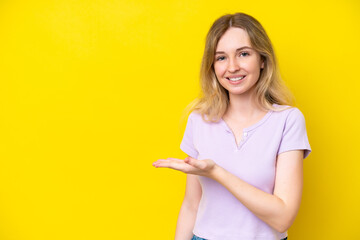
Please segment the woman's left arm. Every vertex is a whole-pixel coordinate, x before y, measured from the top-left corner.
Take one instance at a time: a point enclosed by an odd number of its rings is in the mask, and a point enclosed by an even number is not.
[[[217,181],[225,187],[244,205],[257,216],[273,228],[279,232],[285,232],[292,224],[297,214],[300,205],[302,192],[303,178],[303,150],[297,150],[282,153],[277,157],[276,175],[274,193],[272,194],[267,193],[249,184],[220,167],[215,167],[212,178]]]
[[[156,167],[163,167],[170,168],[184,172],[208,177],[217,181],[230,191],[238,200],[258,217],[279,232],[285,232],[292,224],[297,214],[300,205],[302,192],[303,178],[303,164],[304,150],[294,150],[281,153],[277,156],[276,175],[274,193],[270,194],[259,189],[244,181],[217,165],[211,159],[201,160],[197,160],[189,157],[184,160],[170,158],[165,160],[159,160],[153,164]]]

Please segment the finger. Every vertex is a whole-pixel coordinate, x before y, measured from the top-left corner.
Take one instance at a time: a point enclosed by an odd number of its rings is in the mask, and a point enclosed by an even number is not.
[[[171,160],[177,162],[184,162],[184,160],[175,158],[168,158],[165,160]]]
[[[205,167],[206,165],[207,164],[203,161],[195,159],[191,157],[188,157],[186,162],[191,165],[197,168],[201,169]]]
[[[184,164],[186,163],[182,160],[178,159],[172,159],[168,158],[170,159],[158,159],[155,163],[154,161],[153,165],[157,165],[166,166],[177,164]]]
[[[164,162],[173,162],[180,163],[184,163],[184,161],[179,159],[171,158],[167,158],[169,159],[159,159],[155,162],[153,163],[153,167],[154,166],[159,163]]]
[[[194,158],[193,158],[189,156],[187,157],[183,160],[187,163],[188,163],[193,160],[198,160]]]
[[[166,160],[159,160],[153,165],[157,168],[170,168],[175,170],[184,171],[185,171],[186,167],[187,164],[183,161],[179,162],[180,161]]]
[[[159,159],[156,161],[173,161],[178,162],[182,162],[185,160],[174,158],[169,158],[165,159]]]
[[[161,161],[170,161],[168,160],[177,161],[184,161],[179,159],[173,158],[168,158],[166,159],[158,159],[157,161],[153,162],[153,164]]]

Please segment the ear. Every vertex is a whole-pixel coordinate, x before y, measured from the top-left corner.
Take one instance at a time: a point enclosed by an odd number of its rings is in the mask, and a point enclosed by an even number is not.
[[[264,69],[266,58],[265,57],[261,55],[261,65],[260,69]]]

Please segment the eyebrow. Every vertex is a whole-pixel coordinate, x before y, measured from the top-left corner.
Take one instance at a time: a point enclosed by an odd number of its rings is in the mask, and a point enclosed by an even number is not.
[[[247,46],[246,46],[236,49],[236,53],[237,52],[244,49],[251,49],[252,51],[252,48]],[[218,54],[222,54],[226,53],[222,51],[218,51],[214,53],[216,54],[214,55]]]

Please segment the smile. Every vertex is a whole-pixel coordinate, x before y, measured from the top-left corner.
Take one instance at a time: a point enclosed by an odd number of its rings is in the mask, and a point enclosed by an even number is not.
[[[227,78],[228,80],[233,81],[237,81],[242,79],[246,77],[244,76],[240,77],[232,78]]]
[[[232,78],[226,77],[226,79],[230,81],[230,83],[236,84],[241,82],[241,80],[243,80],[246,76],[247,75],[239,77]]]

